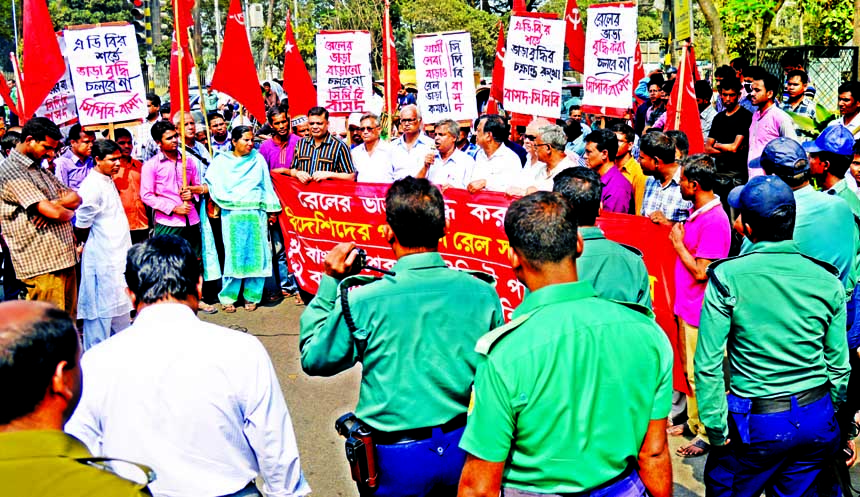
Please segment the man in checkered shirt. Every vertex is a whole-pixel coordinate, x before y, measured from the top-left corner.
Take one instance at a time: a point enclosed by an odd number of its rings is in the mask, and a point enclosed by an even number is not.
[[[640,161],[643,172],[649,177],[646,182],[641,214],[649,217],[655,224],[671,225],[678,222],[683,222],[689,217],[692,206],[692,202],[684,200],[681,195],[680,186],[681,168],[675,161],[676,151],[674,141],[664,133],[654,131],[643,134],[640,145]]]
[[[41,166],[43,159],[52,159],[63,137],[58,127],[47,118],[36,117],[27,122],[21,132],[22,140],[0,165],[0,227],[9,246],[12,261],[17,277],[26,287],[27,299],[49,301],[74,317],[76,312],[77,288],[75,242],[71,221],[82,199]]]

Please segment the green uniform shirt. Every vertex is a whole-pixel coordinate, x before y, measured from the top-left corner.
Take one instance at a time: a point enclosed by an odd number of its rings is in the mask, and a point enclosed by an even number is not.
[[[671,408],[673,355],[668,339],[645,308],[632,304],[621,305],[598,297],[588,281],[547,286],[529,294],[515,311],[512,322],[482,338],[478,346],[489,353],[479,366],[475,381],[475,400],[460,447],[482,460],[494,462],[506,461],[502,485],[538,493],[565,493],[589,490],[619,475],[638,455],[651,420],[666,418]]]
[[[854,268],[856,277],[860,277],[860,225],[858,225],[858,219],[860,219],[860,199],[855,192],[850,189],[845,180],[840,180],[830,189],[825,192],[847,201],[846,202],[854,215],[855,238],[858,242],[856,245],[857,251],[855,257],[855,261]]]
[[[94,457],[79,440],[60,431],[40,431],[21,431],[0,433],[0,495],[22,497],[60,496],[65,497],[113,497],[152,496],[146,487],[122,478],[108,471],[77,461]]]
[[[849,373],[848,351],[845,333],[846,319],[844,289],[835,275],[837,270],[828,264],[813,260],[801,254],[796,244],[790,241],[754,243],[747,254],[710,264],[709,279],[703,303],[695,361],[695,374],[699,412],[711,443],[722,445],[728,435],[727,408],[723,370],[724,350],[728,347],[731,393],[743,398],[771,398],[794,394],[829,383],[834,406],[838,407],[845,399]]]
[[[652,307],[649,276],[641,254],[628,247],[606,239],[601,229],[597,227],[584,227],[579,229],[584,241],[583,253],[577,260],[577,269],[580,280],[590,282],[599,296],[607,299],[640,304],[650,309]]]
[[[316,296],[301,317],[300,346],[302,367],[308,374],[327,376],[346,370],[358,362],[363,363],[363,373],[356,415],[374,428],[388,432],[440,425],[467,411],[478,356],[473,347],[481,336],[504,322],[499,297],[491,285],[468,273],[450,269],[437,252],[402,256],[391,269],[397,274],[349,291],[349,307],[359,332],[351,334],[342,313],[337,280],[324,275]],[[362,342],[366,343],[366,349],[361,353]]]

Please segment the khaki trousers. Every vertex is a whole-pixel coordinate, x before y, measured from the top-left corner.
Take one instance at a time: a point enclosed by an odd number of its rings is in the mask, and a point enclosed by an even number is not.
[[[679,337],[682,342],[683,346],[682,350],[685,355],[685,375],[691,392],[687,397],[687,409],[688,419],[687,423],[691,432],[707,443],[709,443],[705,430],[705,428],[700,419],[696,394],[696,389],[694,369],[694,359],[698,338],[698,328],[687,323],[681,318],[676,316],[678,325]]]
[[[75,266],[21,280],[26,287],[27,295],[26,300],[37,300],[50,302],[70,315],[73,321],[76,320],[78,283]]]

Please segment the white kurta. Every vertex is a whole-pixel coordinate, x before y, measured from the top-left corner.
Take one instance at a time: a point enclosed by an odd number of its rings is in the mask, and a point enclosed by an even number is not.
[[[503,144],[493,153],[492,157],[487,157],[486,153],[481,151],[477,154],[475,166],[469,183],[479,180],[486,180],[486,190],[491,191],[503,192],[516,183],[518,175],[522,172],[523,168],[518,156],[509,148]]]
[[[116,186],[111,178],[94,169],[81,184],[78,192],[83,201],[75,213],[75,227],[91,229],[83,251],[81,278],[78,301],[78,318],[85,320],[118,316],[129,313],[133,307],[125,291],[127,287],[124,276],[127,253],[131,246],[131,242],[128,222]]]

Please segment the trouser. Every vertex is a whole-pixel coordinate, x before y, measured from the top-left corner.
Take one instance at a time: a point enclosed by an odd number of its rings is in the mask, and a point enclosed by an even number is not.
[[[677,317],[679,337],[683,341],[684,345],[682,353],[685,353],[685,375],[690,391],[686,398],[687,416],[688,414],[687,424],[691,432],[707,443],[709,443],[704,426],[701,421],[699,414],[696,396],[696,389],[694,369],[694,359],[698,337],[698,327],[693,326],[686,322],[679,316]]]
[[[201,236],[199,224],[179,227],[166,226],[156,223],[153,232],[153,236],[164,235],[172,235],[180,237],[187,241],[190,244],[193,251],[199,261],[201,257]]]
[[[37,300],[50,302],[60,309],[68,313],[72,319],[76,320],[77,304],[78,280],[75,265],[71,267],[21,280],[27,291],[26,300]]]
[[[266,278],[266,289],[269,293],[271,298],[280,298],[281,293],[292,293],[296,292],[298,288],[293,274],[291,274],[287,266],[284,238],[278,223],[269,226],[271,245],[272,245],[273,267],[272,276]]]
[[[839,449],[840,436],[830,396],[826,395],[816,401],[804,406],[799,405],[798,396],[792,396],[788,410],[772,413],[754,414],[755,410],[748,399],[741,399],[729,394],[729,445],[712,448],[707,457],[704,476],[707,497],[759,497],[764,490],[770,496],[784,497],[809,495],[817,477],[826,467]]]
[[[645,486],[636,470],[628,469],[618,477],[613,479],[606,483],[588,491],[574,493],[556,494],[537,493],[502,486],[500,497],[641,497],[647,494]]]
[[[376,459],[379,476],[379,485],[375,491],[361,495],[380,497],[419,497],[430,496],[439,497],[456,496],[460,477],[465,461],[466,454],[458,445],[465,427],[459,428],[446,433],[439,427],[433,427],[430,438],[412,442],[387,445],[376,444]]]
[[[222,276],[222,289],[218,296],[220,302],[224,305],[234,304],[239,300],[240,292],[246,303],[257,303],[261,302],[263,290],[265,282],[265,277],[237,278]]]
[[[87,319],[83,319],[83,350],[86,351],[92,347],[125,329],[130,326],[130,314],[123,314],[123,315],[105,318]]]
[[[145,229],[130,230],[131,243],[134,245],[145,241],[149,238],[149,228],[143,228]]]

